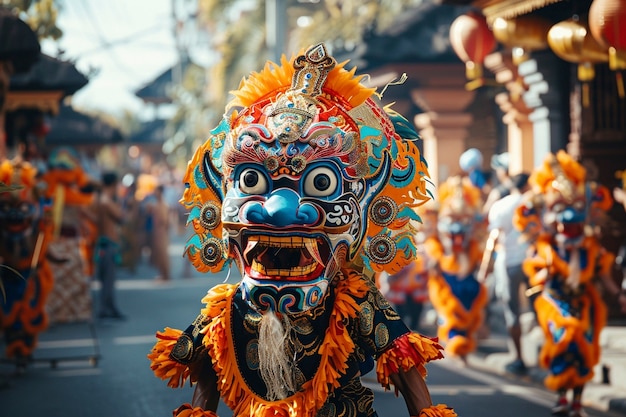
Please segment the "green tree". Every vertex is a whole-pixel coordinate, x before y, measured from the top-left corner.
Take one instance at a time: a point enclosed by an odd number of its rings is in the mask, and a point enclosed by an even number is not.
[[[37,35],[40,40],[49,38],[56,40],[62,37],[63,33],[61,29],[57,26],[57,19],[59,10],[59,6],[55,0],[0,0],[2,6],[9,8],[21,17],[31,28]]]

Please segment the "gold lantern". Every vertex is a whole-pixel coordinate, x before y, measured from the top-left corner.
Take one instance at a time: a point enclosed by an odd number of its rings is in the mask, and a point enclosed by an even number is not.
[[[550,47],[555,54],[565,61],[578,64],[578,79],[582,82],[583,94],[583,104],[586,108],[589,104],[589,83],[595,76],[594,64],[608,61],[609,57],[607,50],[601,45],[597,41],[592,35],[586,22],[582,22],[574,19],[570,19],[558,23],[552,26],[548,33],[547,40]]]
[[[544,49],[548,47],[546,37],[551,25],[549,21],[539,17],[533,16],[520,16],[515,18],[507,19],[500,17],[496,18],[493,22],[492,29],[495,39],[504,45],[512,49],[512,56],[513,62],[517,65],[529,58],[528,55],[531,51]]]

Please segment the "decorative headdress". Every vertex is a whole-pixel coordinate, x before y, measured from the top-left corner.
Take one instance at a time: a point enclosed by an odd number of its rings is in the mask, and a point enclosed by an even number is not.
[[[3,184],[3,191],[13,193],[18,191],[20,199],[27,199],[34,188],[37,184],[36,176],[37,172],[36,168],[28,162],[24,161],[20,161],[19,163],[9,160],[5,160],[0,163],[0,184]]]
[[[291,185],[285,187],[295,189],[298,185],[303,192],[297,196],[278,187],[275,193],[283,193],[283,204],[292,204],[297,221],[306,228],[331,234],[332,258],[344,257],[348,263],[364,264],[377,271],[397,272],[415,257],[414,230],[410,222],[421,220],[414,209],[430,198],[427,188],[427,167],[416,145],[418,135],[404,118],[390,109],[380,107],[374,100],[374,90],[359,83],[363,77],[345,69],[345,62],[338,64],[328,53],[323,44],[312,47],[289,63],[283,55],[280,65],[269,62],[263,70],[244,79],[237,90],[231,92],[235,97],[227,106],[223,120],[193,155],[184,180],[187,186],[181,201],[190,212],[187,222],[193,226],[195,233],[186,246],[186,253],[198,271],[217,272],[234,259],[241,259],[253,245],[240,243],[243,216],[257,223],[280,231],[293,225],[277,216],[269,219],[260,188],[266,182]],[[227,195],[236,183],[242,186],[249,182],[250,194],[233,196],[226,205]],[[314,257],[320,256],[313,242],[306,237],[300,238]],[[319,170],[316,164],[325,160],[332,162]],[[337,183],[338,194],[328,194]],[[244,197],[252,201],[238,205]],[[279,245],[275,240],[265,245]],[[243,166],[253,167],[247,172]]]
[[[468,177],[456,176],[448,178],[445,182],[440,185],[438,191],[439,211],[439,215],[450,215],[474,217],[480,213],[482,202],[480,190],[472,184]]]
[[[532,195],[518,211],[519,215],[515,219],[516,226],[529,235],[536,235],[544,228],[550,228],[552,223],[556,221],[563,223],[576,224],[576,231],[567,231],[576,238],[582,236],[583,226],[586,233],[593,233],[594,228],[603,222],[607,211],[611,209],[613,202],[608,188],[595,182],[587,180],[585,168],[562,149],[555,154],[549,153],[545,158],[542,165],[536,168],[532,173],[528,181],[532,188]],[[565,220],[560,220],[561,213],[565,213]]]

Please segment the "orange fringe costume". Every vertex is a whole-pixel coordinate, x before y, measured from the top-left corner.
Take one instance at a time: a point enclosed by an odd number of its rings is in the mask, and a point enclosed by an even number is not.
[[[482,259],[482,230],[484,226],[479,217],[481,200],[480,191],[470,183],[468,177],[451,177],[439,187],[439,206],[438,217],[439,229],[436,234],[427,237],[424,244],[426,254],[436,265],[432,270],[429,280],[429,294],[431,302],[439,317],[438,336],[445,346],[446,352],[453,356],[464,358],[476,349],[476,333],[484,321],[484,310],[488,300],[487,288],[476,279],[476,272]]]
[[[412,415],[440,417],[457,415],[445,405],[431,405],[425,381],[427,362],[443,357],[438,340],[412,333],[366,275],[365,270],[398,272],[416,256],[412,222],[420,221],[414,209],[428,199],[425,180],[427,168],[412,140],[418,138],[403,117],[378,106],[371,97],[375,90],[363,87],[356,76],[328,55],[322,44],[312,47],[289,63],[283,56],[280,65],[270,63],[261,71],[243,80],[220,125],[213,130],[210,138],[196,151],[185,177],[187,188],[181,201],[189,210],[188,222],[196,233],[188,241],[186,253],[195,267],[202,272],[217,272],[235,263],[243,275],[240,283],[214,286],[204,298],[200,316],[184,331],[169,328],[157,333],[157,341],[149,356],[154,374],[176,388],[189,381],[196,386],[193,403],[180,406],[173,414],[178,417],[214,417],[220,397],[236,416],[283,417],[337,415],[348,417],[375,417],[372,391],[361,384],[360,377],[374,368],[381,386],[403,394]]]
[[[606,308],[594,284],[594,280],[599,277],[606,283],[610,281],[614,255],[602,248],[595,234],[604,213],[612,207],[612,200],[608,188],[586,181],[585,169],[562,150],[555,155],[549,154],[542,165],[534,170],[528,182],[534,187],[514,216],[514,225],[521,230],[533,245],[534,254],[524,262],[523,267],[535,291],[541,291],[534,304],[538,322],[544,333],[545,341],[540,353],[539,364],[550,371],[544,382],[547,388],[560,392],[564,396],[565,391],[582,387],[594,377],[593,367],[599,362],[600,347],[598,339],[606,320]]]
[[[48,318],[45,307],[47,299],[53,284],[52,272],[46,258],[47,246],[52,234],[52,225],[48,208],[41,203],[37,190],[36,169],[27,161],[5,160],[0,165],[0,183],[18,188],[11,191],[1,193],[2,209],[0,213],[0,256],[1,260],[0,275],[5,294],[0,300],[0,323],[7,344],[5,353],[7,358],[15,359],[18,366],[25,366],[35,350],[39,333],[48,327]]]

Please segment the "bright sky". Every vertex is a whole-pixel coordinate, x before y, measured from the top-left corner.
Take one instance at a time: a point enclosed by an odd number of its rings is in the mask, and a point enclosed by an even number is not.
[[[76,107],[101,110],[118,115],[123,110],[140,111],[143,107],[142,101],[134,95],[134,91],[148,84],[164,71],[174,65],[178,61],[173,33],[172,0],[63,0],[58,19],[58,26],[64,31],[64,36],[57,42],[43,41],[42,52],[55,57],[58,49],[66,51],[61,59],[73,61],[80,72],[87,75],[91,69],[99,69],[98,73],[90,78],[90,82],[73,96],[73,103]]]

